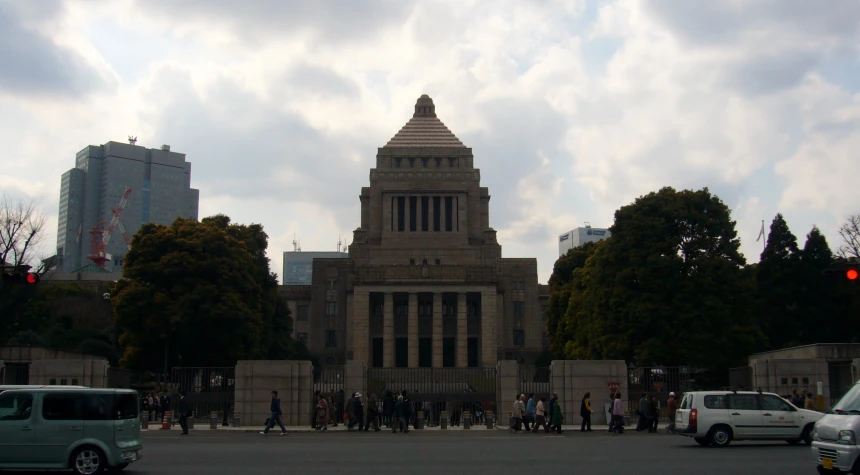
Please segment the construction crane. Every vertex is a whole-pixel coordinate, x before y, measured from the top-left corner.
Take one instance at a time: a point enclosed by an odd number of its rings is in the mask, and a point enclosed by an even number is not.
[[[132,189],[127,187],[124,192],[119,204],[113,211],[113,216],[106,230],[103,222],[96,226],[90,231],[91,237],[91,251],[87,258],[91,260],[98,268],[105,269],[107,261],[111,260],[112,256],[106,252],[106,248],[116,227],[119,225],[123,238],[128,246],[130,243],[130,238],[124,227],[120,222],[120,217],[124,210],[128,202]]]

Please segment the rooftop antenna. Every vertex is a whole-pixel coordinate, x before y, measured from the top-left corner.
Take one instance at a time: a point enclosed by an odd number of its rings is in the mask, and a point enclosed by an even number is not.
[[[294,250],[294,252],[298,251],[298,247],[296,239],[294,233],[294,238],[292,242]]]
[[[135,145],[137,140],[137,136],[133,136],[129,135],[128,138],[129,143],[133,145]]]
[[[337,245],[337,252],[339,253],[341,252],[342,244],[341,236],[339,234]]]
[[[588,228],[590,228],[591,227],[590,222],[585,221],[587,222],[585,222],[585,227]]]

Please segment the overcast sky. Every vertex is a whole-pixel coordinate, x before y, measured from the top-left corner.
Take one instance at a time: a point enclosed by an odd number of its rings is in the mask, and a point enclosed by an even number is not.
[[[269,234],[273,269],[280,274],[282,251],[291,250],[294,233],[305,251],[335,250],[339,234],[348,243],[360,221],[358,196],[377,152],[412,115],[415,101],[424,92],[433,98],[439,118],[472,150],[484,184],[491,190],[490,223],[498,231],[504,257],[538,257],[541,282],[547,281],[557,254],[558,235],[587,221],[597,228],[611,225],[614,210],[659,187],[710,188],[732,208],[747,260],[757,262],[762,244],[755,242],[761,222],[782,211],[801,244],[815,223],[838,248],[837,229],[848,214],[860,212],[860,3],[855,0],[705,1],[676,0],[562,1],[406,1],[122,0],[116,1],[0,0],[0,140],[3,145],[0,190],[13,196],[36,199],[50,218],[50,243],[55,243],[60,178],[83,147],[138,136],[138,145],[156,148],[167,143],[193,163],[192,186],[200,189],[200,217],[224,212],[240,223],[261,222]]]

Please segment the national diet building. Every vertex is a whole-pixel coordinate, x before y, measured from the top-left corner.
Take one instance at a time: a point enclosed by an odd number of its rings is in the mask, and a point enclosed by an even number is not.
[[[360,188],[361,225],[354,232],[348,258],[313,259],[311,285],[281,287],[295,320],[296,337],[306,342],[309,350],[325,364],[344,364],[346,360],[358,360],[370,367],[399,368],[494,367],[499,359],[517,360],[530,365],[547,344],[545,314],[548,298],[548,285],[539,285],[536,258],[502,258],[502,248],[490,223],[490,191],[480,183],[480,170],[475,166],[473,153],[438,119],[432,99],[424,94],[417,100],[412,118],[376,154],[376,166],[369,172],[369,186]]]

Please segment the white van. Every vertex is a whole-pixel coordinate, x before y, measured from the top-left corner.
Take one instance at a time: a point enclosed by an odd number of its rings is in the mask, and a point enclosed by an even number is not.
[[[812,455],[820,474],[839,473],[860,473],[860,446],[858,446],[856,435],[860,432],[860,380],[834,405],[831,412],[822,417],[815,425],[812,435]]]
[[[814,423],[823,417],[822,413],[797,408],[776,394],[759,392],[699,391],[684,394],[676,414],[674,433],[690,437],[703,446],[712,445],[718,447],[728,446],[732,441],[749,440],[784,440],[792,444],[811,443]]]

